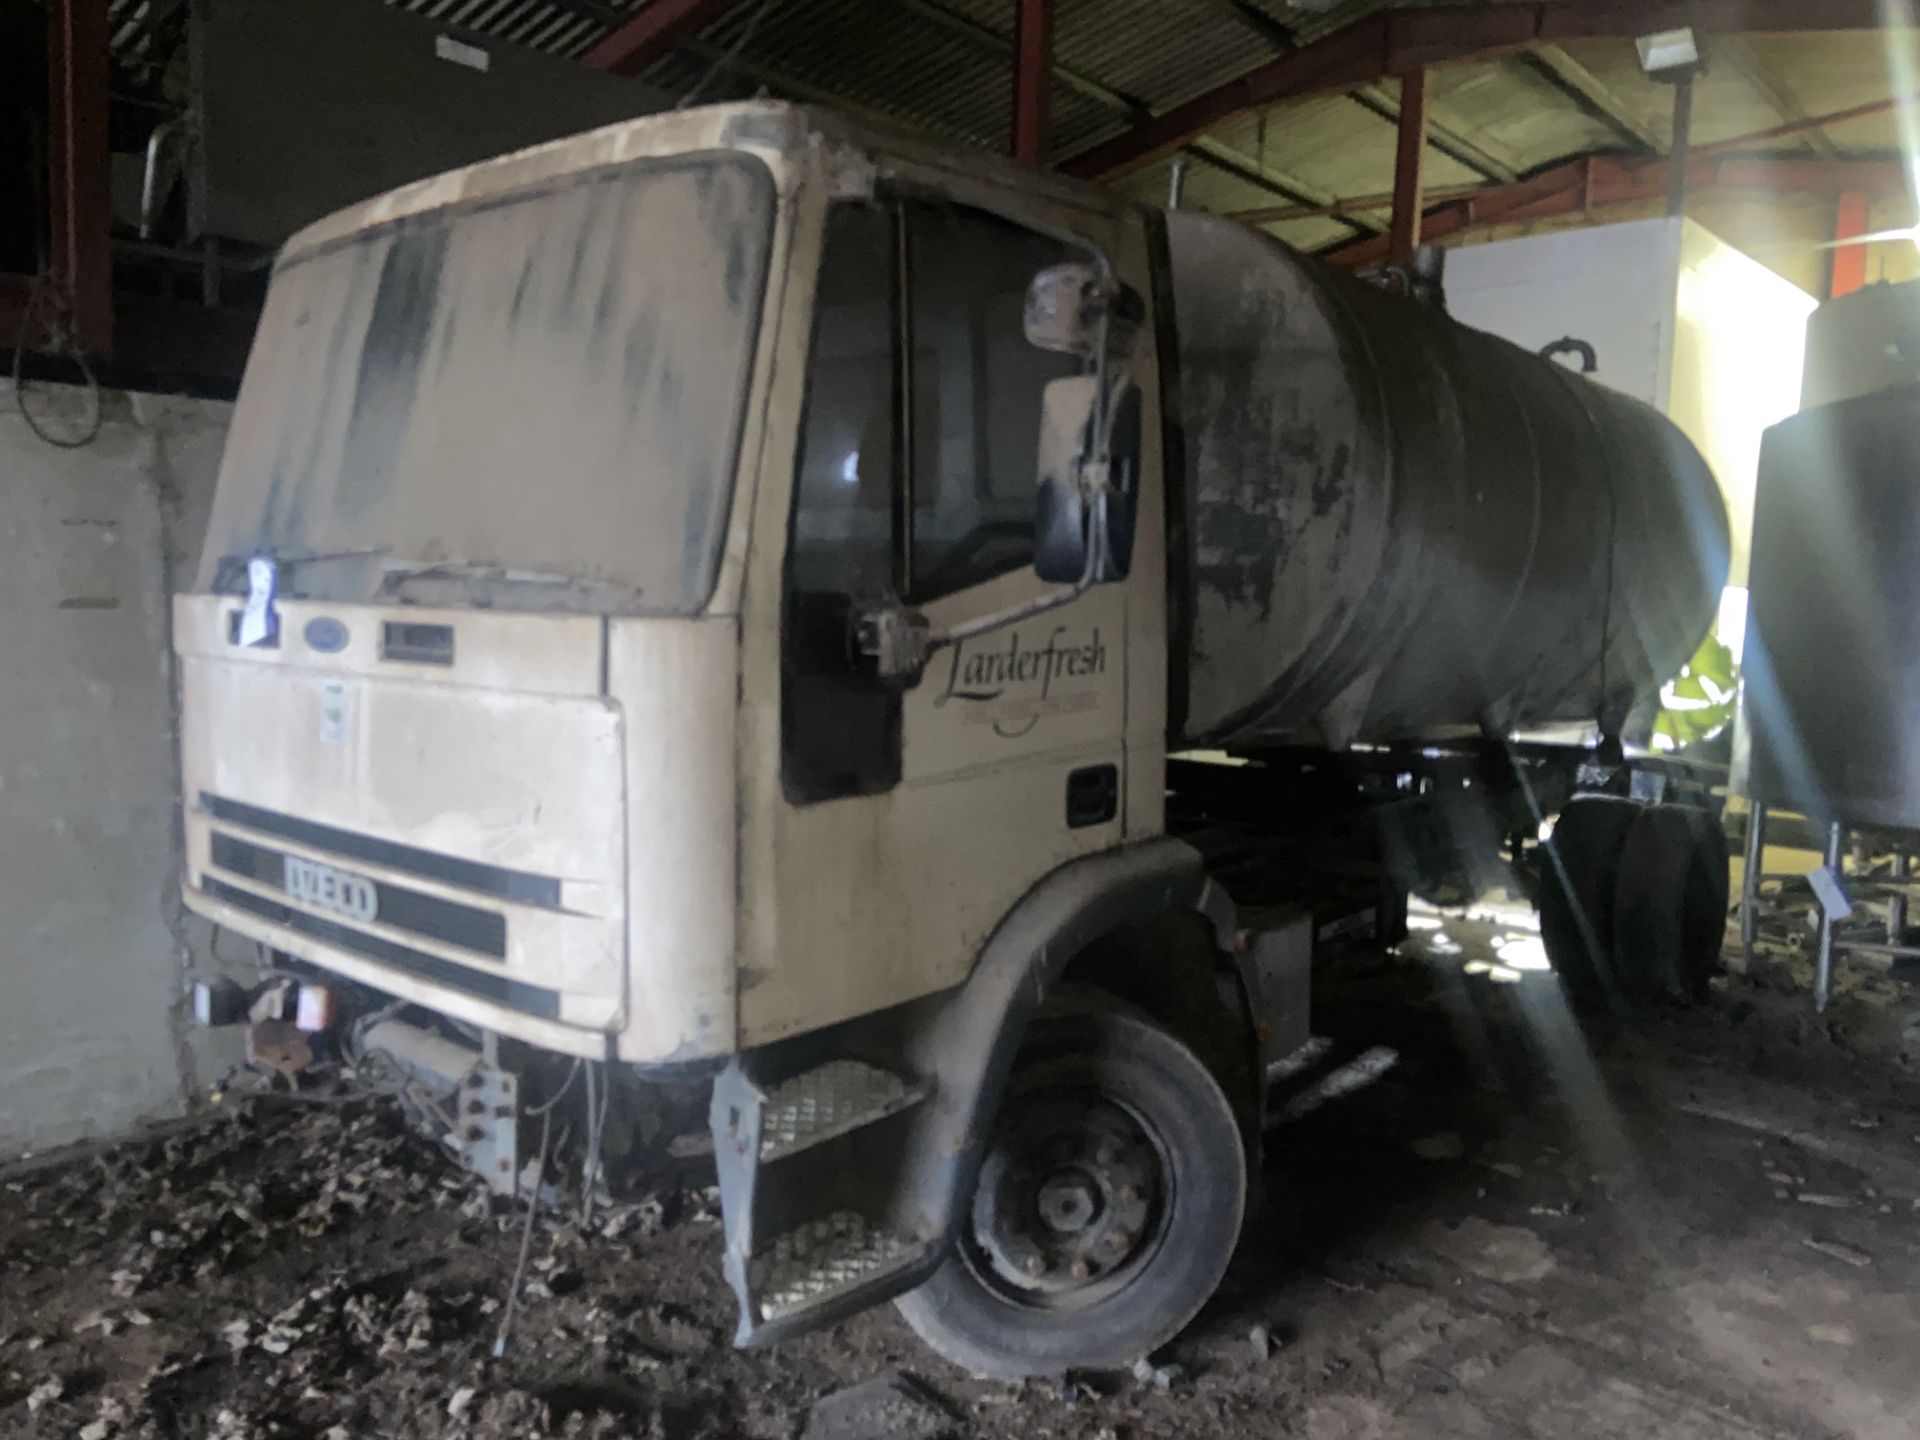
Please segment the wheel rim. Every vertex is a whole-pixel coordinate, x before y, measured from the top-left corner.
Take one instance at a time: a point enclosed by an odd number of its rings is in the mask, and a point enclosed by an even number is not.
[[[1137,1111],[1113,1095],[1098,1091],[1060,1088],[1024,1094],[1002,1114],[976,1186],[970,1225],[958,1248],[968,1265],[989,1289],[1015,1303],[1034,1308],[1069,1309],[1094,1304],[1124,1288],[1148,1266],[1164,1238],[1173,1200],[1173,1171],[1164,1141]]]

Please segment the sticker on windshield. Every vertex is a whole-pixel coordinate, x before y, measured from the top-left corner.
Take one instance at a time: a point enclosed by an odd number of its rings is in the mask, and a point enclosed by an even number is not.
[[[319,719],[319,740],[322,745],[337,746],[345,744],[349,715],[349,691],[345,681],[328,679],[321,684]]]
[[[248,647],[260,645],[272,639],[278,631],[274,602],[278,579],[276,562],[270,556],[258,555],[250,559],[247,566],[248,594],[241,616],[237,637],[240,645]]]

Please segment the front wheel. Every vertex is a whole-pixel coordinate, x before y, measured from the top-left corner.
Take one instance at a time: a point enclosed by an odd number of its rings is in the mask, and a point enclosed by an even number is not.
[[[1217,1287],[1237,1243],[1246,1200],[1246,1157],[1234,1111],[1216,1079],[1190,1050],[1166,1032],[1128,1014],[1097,1010],[1036,1020],[1020,1053],[953,1254],[923,1286],[896,1302],[910,1325],[934,1350],[973,1373],[1005,1378],[1127,1366],[1168,1341],[1188,1324]]]

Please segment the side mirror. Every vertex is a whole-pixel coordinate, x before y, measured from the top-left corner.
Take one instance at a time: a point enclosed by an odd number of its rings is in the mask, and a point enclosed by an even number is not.
[[[1106,358],[1130,354],[1145,313],[1144,303],[1134,290],[1107,277],[1101,270],[1091,263],[1069,262],[1042,269],[1032,278],[1026,294],[1023,319],[1026,340],[1038,349],[1072,355],[1104,365]]]
[[[1139,387],[1124,381],[1108,407],[1106,447],[1094,444],[1100,381],[1096,376],[1074,376],[1050,381],[1043,396],[1034,538],[1035,569],[1040,578],[1053,583],[1082,585],[1123,579],[1129,571],[1137,507],[1141,420]],[[1104,448],[1109,456],[1104,473],[1097,473],[1091,458]]]
[[[1088,498],[1079,482],[1082,458],[1087,452],[1098,389],[1098,380],[1090,375],[1056,379],[1048,383],[1043,393],[1037,465],[1038,488],[1034,532],[1034,569],[1044,581],[1067,584],[1080,582],[1089,570],[1090,531]]]

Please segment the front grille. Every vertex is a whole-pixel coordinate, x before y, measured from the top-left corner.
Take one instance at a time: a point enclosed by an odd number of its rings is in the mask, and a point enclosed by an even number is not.
[[[532,1015],[548,1019],[558,1016],[559,996],[555,991],[479,970],[404,946],[345,924],[295,909],[279,901],[244,890],[212,876],[202,876],[200,888],[211,897],[273,923],[434,983]]]
[[[505,916],[369,878],[377,900],[377,920],[382,924],[498,959],[506,956],[507,925]],[[285,893],[286,853],[216,831],[211,840],[211,862],[217,868]]]
[[[520,904],[553,909],[561,908],[560,881],[556,878],[463,859],[309,821],[202,792],[201,805],[215,819],[307,846]]]

